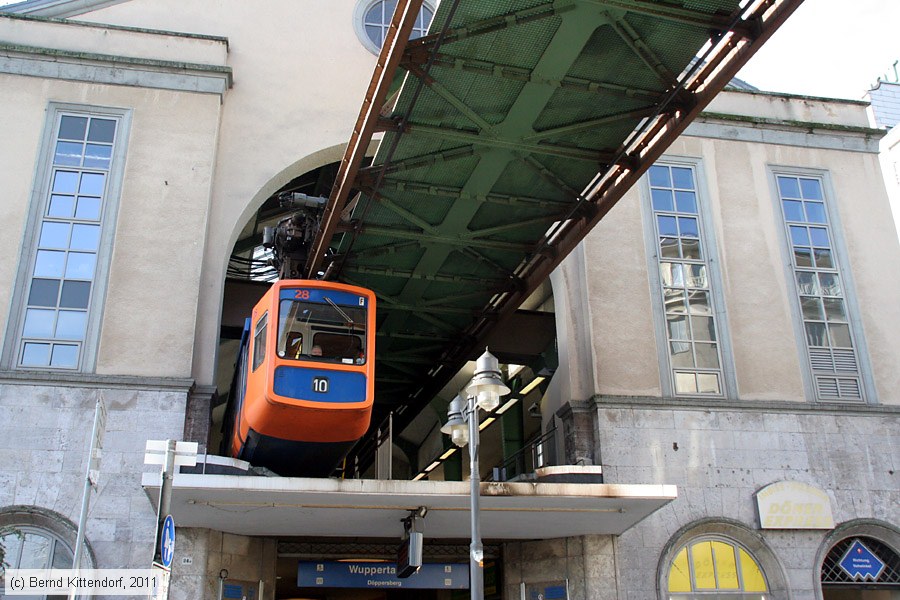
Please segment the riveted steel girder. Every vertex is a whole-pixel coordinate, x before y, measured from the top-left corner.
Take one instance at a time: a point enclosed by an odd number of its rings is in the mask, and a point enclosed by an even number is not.
[[[378,359],[392,385],[383,400],[376,387],[376,404],[399,409],[398,428],[409,422],[480,345],[495,325],[514,311],[638,179],[803,0],[756,0],[745,6],[733,0],[443,0],[428,35],[383,53],[329,203],[330,216],[306,271],[312,277],[321,269],[325,247],[336,249],[327,276],[373,288],[380,299]],[[384,108],[384,80],[399,65],[409,73],[395,102]],[[362,169],[359,148],[366,146],[375,130],[385,133],[372,165]],[[409,8],[403,0],[391,27],[404,29]],[[350,205],[351,190],[360,191],[360,200]],[[398,373],[410,374],[406,387]]]

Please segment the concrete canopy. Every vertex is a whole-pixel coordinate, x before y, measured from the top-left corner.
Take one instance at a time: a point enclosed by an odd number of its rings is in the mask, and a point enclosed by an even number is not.
[[[207,528],[241,535],[290,537],[299,536],[399,538],[403,531],[401,519],[420,506],[428,508],[425,524],[425,538],[469,539],[469,482],[394,481],[251,477],[222,475],[176,474],[174,479],[170,510],[177,526]],[[591,534],[620,534],[677,497],[674,485],[518,483],[483,483],[481,487],[481,526],[485,540],[544,539]],[[159,474],[144,472],[142,485],[155,506],[159,492]]]

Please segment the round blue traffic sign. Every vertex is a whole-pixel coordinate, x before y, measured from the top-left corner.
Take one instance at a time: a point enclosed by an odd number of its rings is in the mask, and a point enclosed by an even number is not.
[[[170,568],[174,557],[175,539],[175,526],[173,517],[169,514],[164,521],[160,542],[160,553],[162,561],[162,566],[166,568]]]

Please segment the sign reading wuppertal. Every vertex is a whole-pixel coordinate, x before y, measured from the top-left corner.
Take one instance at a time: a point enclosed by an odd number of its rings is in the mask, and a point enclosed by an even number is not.
[[[356,561],[301,561],[298,565],[298,573],[297,586],[301,588],[374,588],[441,589],[469,589],[469,577],[468,564],[446,563],[424,563],[418,571],[407,578],[398,578],[395,564],[387,563]]]
[[[849,576],[855,580],[869,580],[873,581],[877,580],[886,565],[871,551],[858,540],[854,540],[842,559],[840,560],[839,565]]]

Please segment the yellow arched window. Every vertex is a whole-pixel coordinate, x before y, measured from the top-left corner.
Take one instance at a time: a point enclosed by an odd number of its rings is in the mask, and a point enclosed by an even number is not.
[[[768,590],[764,575],[756,561],[746,550],[730,540],[719,538],[700,538],[692,541],[680,548],[670,566],[668,577],[668,587],[669,597],[673,600],[681,600],[708,595],[717,595],[727,591],[730,597],[739,598],[744,596],[762,600],[766,600]]]

